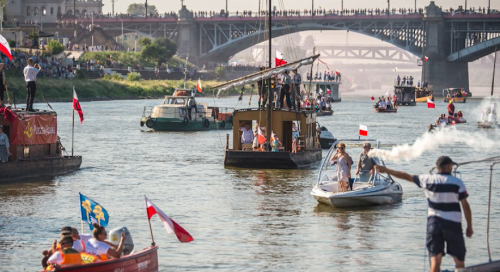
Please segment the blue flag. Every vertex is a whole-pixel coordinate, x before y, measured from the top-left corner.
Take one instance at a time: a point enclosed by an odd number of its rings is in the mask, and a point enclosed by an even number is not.
[[[90,230],[94,230],[93,229],[92,223],[97,223],[102,226],[107,226],[109,221],[109,217],[108,213],[104,208],[94,201],[80,193],[79,192],[80,198],[81,219],[89,224]]]

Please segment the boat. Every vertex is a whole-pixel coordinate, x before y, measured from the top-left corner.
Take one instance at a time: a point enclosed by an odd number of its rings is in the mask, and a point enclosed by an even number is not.
[[[341,81],[329,81],[313,80],[305,84],[307,92],[313,94],[317,97],[318,96],[324,96],[327,102],[342,102],[341,96],[339,90],[340,85],[342,84]]]
[[[331,158],[335,155],[336,151],[335,147],[339,142],[358,144],[365,142],[375,142],[378,149],[380,143],[378,140],[372,139],[367,140],[363,139],[338,139],[330,149],[327,155],[324,159],[318,175],[318,179],[310,194],[320,203],[334,207],[344,208],[348,207],[371,206],[375,205],[392,204],[401,202],[403,193],[402,187],[398,182],[394,181],[390,175],[383,175],[373,170],[374,174],[364,173],[351,180],[352,184],[352,189],[345,192],[338,192],[338,182],[335,167],[330,165]],[[377,164],[385,165],[381,158],[373,158]]]
[[[466,123],[467,122],[465,118],[461,117],[456,117],[448,115],[447,118],[449,123],[454,124]]]
[[[45,271],[60,271],[83,272],[92,272],[96,271],[103,272],[134,272],[138,271],[151,272],[158,272],[158,246],[149,246],[140,251],[131,254],[117,259],[109,259],[109,260],[92,263],[60,267],[54,270],[42,270]]]
[[[82,156],[64,155],[64,150],[57,134],[57,115],[56,111],[36,110],[32,112],[21,109],[14,109],[10,107],[0,107],[0,125],[2,125],[4,133],[8,136],[10,143],[10,152],[9,161],[5,163],[0,163],[0,183],[8,183],[24,181],[36,181],[76,171],[80,168],[82,161]]]
[[[467,97],[472,95],[470,93],[466,93],[463,88],[445,88],[447,89],[443,89],[443,94],[444,98],[443,101],[448,104],[451,100],[456,103],[466,103]]]
[[[376,113],[397,113],[398,108],[396,104],[395,107],[391,107],[390,109],[384,108],[380,108],[375,105],[374,104],[374,109]]]
[[[333,115],[334,111],[330,109],[331,110],[325,109],[327,110],[320,110],[322,109],[318,110],[316,113],[316,116],[329,116]]]
[[[319,129],[320,132],[319,137],[320,145],[322,149],[330,149],[331,146],[336,142],[336,138],[334,136],[326,127],[322,126],[320,126]]]
[[[396,97],[396,104],[399,106],[416,106],[415,95],[416,86],[399,85],[395,85],[397,86],[394,86],[394,94]]]
[[[202,103],[196,102],[194,91],[186,89],[177,89],[172,96],[166,96],[161,104],[153,107],[149,106],[144,106],[143,114],[140,123],[141,127],[145,125],[153,131],[201,131],[223,129],[232,129],[232,108],[209,107],[207,103]]]
[[[435,101],[434,96],[430,85],[430,87],[417,87],[415,90],[415,102],[420,103],[427,103],[428,101],[428,99],[432,101]]]

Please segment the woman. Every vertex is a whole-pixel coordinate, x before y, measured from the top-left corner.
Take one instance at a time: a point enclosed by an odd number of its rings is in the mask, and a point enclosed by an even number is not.
[[[104,227],[96,223],[93,223],[94,230],[93,231],[93,238],[88,240],[85,246],[85,252],[98,257],[102,260],[106,260],[110,257],[116,258],[120,258],[123,248],[123,243],[126,235],[122,232],[120,241],[118,247],[112,247],[105,241],[107,237],[107,233]]]
[[[337,173],[338,187],[339,187],[338,191],[342,192],[346,192],[348,183],[351,176],[350,173],[351,169],[352,161],[351,157],[344,151],[346,147],[344,143],[339,143],[337,146],[337,153],[332,157],[331,161],[331,165],[337,164]]]

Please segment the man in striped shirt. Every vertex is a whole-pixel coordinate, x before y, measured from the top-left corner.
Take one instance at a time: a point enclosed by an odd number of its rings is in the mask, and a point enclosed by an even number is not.
[[[464,184],[461,180],[451,175],[454,163],[448,156],[440,156],[436,162],[437,170],[437,174],[415,175],[389,169],[383,166],[375,166],[376,170],[381,173],[387,173],[393,176],[413,182],[419,187],[424,188],[426,197],[428,201],[427,240],[427,248],[431,257],[431,272],[439,272],[442,257],[445,255],[444,244],[446,243],[447,249],[446,253],[453,255],[456,266],[456,271],[465,271],[465,255],[466,251],[461,224],[461,204],[467,224],[466,234],[469,238],[473,236],[472,221],[472,215],[470,207],[467,201],[468,194]]]

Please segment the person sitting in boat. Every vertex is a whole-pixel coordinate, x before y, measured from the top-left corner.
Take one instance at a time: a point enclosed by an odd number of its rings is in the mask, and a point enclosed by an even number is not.
[[[448,124],[448,118],[446,118],[445,114],[441,114],[437,121],[436,122],[436,126],[447,126]]]
[[[350,173],[352,162],[351,158],[345,151],[346,145],[343,143],[339,143],[337,146],[337,153],[332,157],[331,161],[331,165],[337,164],[337,172],[338,188],[337,192],[346,192],[350,178],[351,177]]]
[[[448,115],[450,116],[454,116],[455,108],[454,103],[453,105],[453,100],[452,98],[449,102],[448,107],[447,105]]]
[[[356,175],[359,175],[359,180],[363,182],[369,181],[371,174],[373,174],[373,170],[376,163],[374,159],[368,155],[368,153],[371,149],[371,143],[367,142],[363,142],[363,152],[360,153],[358,160],[356,171]],[[351,189],[352,191],[352,184],[350,184]]]
[[[459,111],[458,109],[457,113],[457,117],[459,118],[463,118],[463,114],[460,109]]]
[[[385,101],[386,107],[387,109],[391,109],[392,107],[390,98],[389,95],[386,99],[386,103]]]
[[[8,162],[8,156],[11,155],[9,148],[10,148],[9,139],[7,135],[3,132],[3,127],[4,126],[0,125],[0,162]]]
[[[242,130],[241,143],[244,144],[252,144],[254,140],[254,134],[251,128],[251,124],[249,123],[245,123],[240,129],[241,132]]]
[[[85,245],[85,251],[86,253],[97,257],[101,260],[108,260],[110,257],[115,258],[120,258],[123,250],[123,245],[125,238],[125,233],[123,232],[121,233],[121,237],[120,241],[118,245],[113,247],[108,244],[105,241],[107,237],[107,233],[105,228],[96,223],[93,223],[94,230],[93,231],[93,238],[89,239]]]
[[[59,243],[61,246],[61,248],[53,254],[50,257],[47,261],[48,265],[53,268],[58,267],[81,264],[82,262],[80,252],[73,248],[73,238],[70,236],[65,236],[60,239]]]
[[[324,96],[323,98],[322,96],[320,104],[322,112],[323,111],[327,110],[326,109],[326,104]]]
[[[379,104],[378,108],[381,109],[386,109],[386,104],[384,98],[383,97],[379,103]]]

